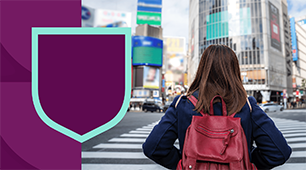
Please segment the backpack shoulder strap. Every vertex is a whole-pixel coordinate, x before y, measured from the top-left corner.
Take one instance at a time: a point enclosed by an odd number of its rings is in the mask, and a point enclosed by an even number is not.
[[[175,108],[177,108],[177,106],[180,100],[183,95],[180,95],[180,96],[177,101],[175,105]]]
[[[250,103],[248,99],[248,96],[247,98],[247,102],[249,106],[250,110],[250,112],[252,112],[252,108]]]

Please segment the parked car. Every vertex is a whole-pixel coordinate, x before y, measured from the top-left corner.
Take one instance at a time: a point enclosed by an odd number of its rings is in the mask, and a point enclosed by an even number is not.
[[[168,108],[169,108],[171,103],[173,102],[171,101],[167,101],[163,107],[163,112],[166,112]]]
[[[268,113],[266,112],[275,111],[283,111],[284,108],[282,108],[284,107],[275,103],[267,103],[265,104],[259,104],[260,108],[265,112]]]
[[[163,109],[156,103],[151,101],[146,101],[148,102],[144,102],[142,108],[143,111],[145,112],[149,111],[154,112],[162,112]]]

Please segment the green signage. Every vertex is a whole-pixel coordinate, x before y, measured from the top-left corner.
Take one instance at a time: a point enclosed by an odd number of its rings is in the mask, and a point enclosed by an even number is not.
[[[138,11],[137,14],[137,24],[143,24],[156,25],[160,26],[161,24],[161,13],[150,12],[146,12]]]

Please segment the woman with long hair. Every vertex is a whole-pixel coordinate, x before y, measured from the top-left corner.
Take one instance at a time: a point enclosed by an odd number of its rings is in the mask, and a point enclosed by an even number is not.
[[[210,113],[210,102],[214,96],[219,95],[224,99],[226,105],[228,116],[236,113],[233,117],[239,117],[241,121],[241,125],[245,134],[247,143],[250,161],[259,169],[269,169],[284,164],[289,158],[292,151],[282,134],[277,128],[274,123],[269,117],[258,105],[254,97],[248,97],[242,83],[238,59],[234,51],[227,46],[223,45],[210,45],[203,53],[197,70],[195,78],[190,87],[186,96],[176,96],[172,103],[158,124],[154,128],[143,145],[143,151],[145,155],[157,163],[169,169],[175,169],[179,161],[182,157],[184,142],[186,131],[191,122],[193,116],[201,116],[200,111],[206,113]],[[215,115],[222,115],[222,108],[220,100],[214,100],[213,109]],[[195,107],[187,98],[192,95],[197,99],[197,103]],[[177,138],[179,142],[179,149],[174,145]]]

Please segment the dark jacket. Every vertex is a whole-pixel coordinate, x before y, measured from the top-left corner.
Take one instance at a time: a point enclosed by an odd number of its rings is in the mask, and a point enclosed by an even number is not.
[[[258,106],[254,97],[248,97],[252,107],[252,113],[247,103],[243,107],[240,112],[235,115],[235,117],[241,117],[241,124],[244,130],[247,139],[249,154],[251,162],[255,164],[258,169],[270,169],[276,166],[284,164],[289,158],[292,152],[281,132],[276,127],[274,123],[262,109]],[[157,163],[169,169],[175,169],[179,160],[181,159],[181,155],[182,149],[178,149],[173,145],[178,138],[180,148],[183,148],[185,135],[187,129],[190,124],[193,115],[197,115],[201,116],[201,114],[193,110],[195,107],[184,95],[180,100],[176,109],[175,105],[179,97],[178,95],[174,100],[165,114],[161,119],[158,125],[155,126],[143,145],[143,151],[145,155]],[[214,103],[214,111],[216,115],[221,115],[221,103]],[[197,98],[198,94],[196,91],[193,95]],[[256,147],[252,146],[255,141]]]

